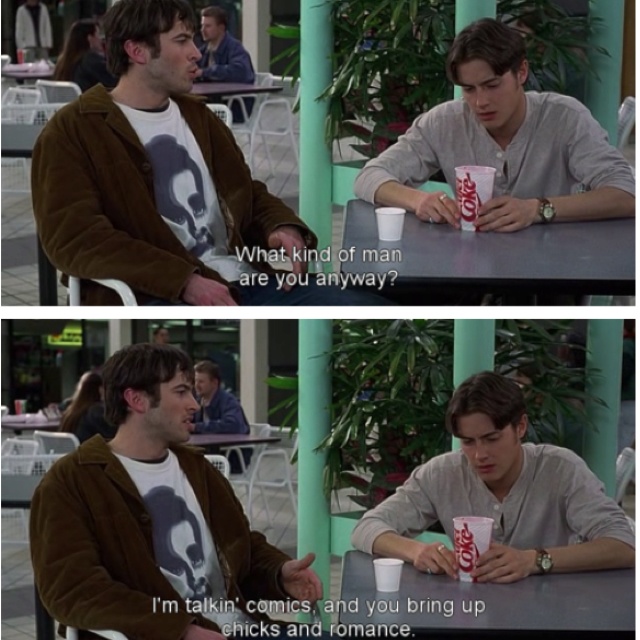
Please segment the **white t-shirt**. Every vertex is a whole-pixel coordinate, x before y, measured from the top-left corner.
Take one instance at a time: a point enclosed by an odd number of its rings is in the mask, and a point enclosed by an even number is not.
[[[227,229],[214,184],[200,148],[191,130],[174,101],[170,99],[168,108],[161,111],[147,111],[135,109],[116,102],[134,129],[146,150],[153,169],[155,199],[159,213],[185,248],[229,282],[237,281],[242,273],[251,273],[255,271],[250,265],[229,254]]]
[[[227,601],[227,591],[212,536],[194,492],[174,453],[168,450],[167,458],[159,462],[143,462],[115,454],[129,474],[142,497],[152,521],[154,552],[157,563],[163,574],[182,598],[191,601],[208,601],[202,607],[202,613],[220,626],[227,624],[253,622],[242,610],[231,607],[225,613],[224,606],[209,607],[207,603]],[[217,612],[211,613],[213,607]]]

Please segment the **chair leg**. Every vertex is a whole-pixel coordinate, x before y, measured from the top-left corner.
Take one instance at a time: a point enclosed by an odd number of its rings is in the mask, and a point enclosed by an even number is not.
[[[265,135],[261,133],[261,137],[265,148],[269,169],[269,176],[275,176],[274,168],[272,159],[267,140]]]
[[[269,527],[273,528],[273,521],[268,505],[268,501],[266,495],[264,491],[264,486],[263,488],[260,484],[260,490],[262,497],[267,517]]]

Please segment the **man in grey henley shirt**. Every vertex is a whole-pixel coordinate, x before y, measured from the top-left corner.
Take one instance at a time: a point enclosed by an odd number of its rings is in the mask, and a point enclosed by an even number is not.
[[[536,223],[635,216],[635,179],[628,164],[620,152],[608,143],[607,134],[579,101],[561,94],[524,92],[528,69],[522,34],[513,28],[491,19],[482,19],[470,25],[458,34],[447,57],[447,74],[454,83],[462,86],[463,98],[444,103],[419,116],[404,136],[378,157],[369,161],[356,179],[354,189],[357,196],[369,202],[406,208],[425,221],[460,227],[460,215],[456,202],[441,191],[427,193],[416,189],[439,170],[443,170],[447,183],[455,189],[455,167],[467,165],[491,166],[496,169],[493,198],[482,204],[476,230],[507,232],[515,231]]]
[[[454,393],[447,411],[446,428],[461,440],[461,450],[435,457],[415,470],[405,484],[392,496],[364,515],[353,531],[352,543],[358,550],[403,559],[422,571],[458,576],[455,554],[441,543],[426,544],[412,539],[438,520],[453,541],[453,516],[488,516],[495,520],[491,548],[479,558],[474,573],[479,582],[514,582],[536,573],[567,572],[630,567],[635,565],[635,539],[625,515],[615,501],[604,494],[602,484],[579,457],[569,450],[550,445],[521,444],[527,425],[523,392],[515,382],[492,372],[482,372],[463,382]]]

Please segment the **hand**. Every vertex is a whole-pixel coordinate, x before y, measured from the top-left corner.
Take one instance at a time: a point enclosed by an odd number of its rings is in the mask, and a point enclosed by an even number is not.
[[[460,215],[456,201],[441,191],[429,193],[418,191],[418,196],[414,205],[414,210],[418,218],[424,221],[438,224],[443,223],[447,223],[457,229],[460,229]]]
[[[310,567],[315,559],[315,554],[309,552],[304,558],[297,560],[292,560],[285,562],[281,569],[280,578],[284,590],[296,600],[314,602],[322,598],[322,585],[317,575]]]
[[[495,543],[491,543],[489,550],[480,556],[476,564],[476,568],[471,574],[480,582],[510,583],[525,578],[535,571],[535,562],[536,554],[535,550],[518,550],[511,547]]]
[[[237,304],[231,295],[227,286],[217,281],[205,278],[197,274],[193,273],[188,278],[181,296],[182,300],[188,304],[202,306],[237,306]]]
[[[526,228],[538,220],[539,201],[535,199],[522,200],[508,196],[500,196],[490,200],[480,207],[478,220],[476,224],[477,230],[483,232],[488,231],[511,232]]]
[[[182,640],[226,640],[226,637],[220,633],[191,623],[182,637]]]
[[[414,555],[413,562],[414,567],[420,571],[435,574],[441,574],[445,573],[454,579],[458,579],[458,567],[454,553],[441,543],[433,543],[431,544],[419,543],[418,552]]]
[[[268,240],[269,248],[276,249],[283,248],[287,256],[291,259],[293,272],[294,274],[299,275],[307,272],[307,263],[299,260],[294,260],[293,252],[294,248],[299,252],[304,253],[304,249],[306,248],[306,244],[297,228],[291,225],[285,225],[279,227],[269,235]],[[292,287],[286,283],[282,286],[285,291],[290,291]]]

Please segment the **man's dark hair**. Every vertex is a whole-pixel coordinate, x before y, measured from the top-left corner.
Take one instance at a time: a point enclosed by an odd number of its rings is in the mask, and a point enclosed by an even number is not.
[[[119,0],[106,12],[103,21],[106,43],[107,65],[110,72],[117,77],[127,73],[130,61],[123,44],[128,40],[144,43],[150,47],[153,57],[157,57],[160,52],[159,34],[169,32],[177,21],[182,21],[187,28],[195,32],[196,28],[196,16],[188,0]]]
[[[229,28],[228,27],[228,17],[227,13],[223,8],[216,6],[211,6],[204,8],[201,12],[201,17],[210,17],[214,19],[216,23],[224,25],[225,29]]]
[[[220,368],[216,363],[210,360],[205,360],[197,363],[194,367],[195,373],[203,373],[208,375],[212,379],[217,379],[219,383],[221,380]]]
[[[452,396],[447,410],[445,422],[447,430],[455,436],[458,436],[458,418],[476,413],[482,413],[490,417],[496,429],[501,430],[510,425],[516,425],[525,413],[526,409],[523,392],[518,384],[510,379],[490,371],[485,371],[472,376],[459,385]]]
[[[457,72],[460,64],[474,60],[484,60],[498,77],[509,71],[516,73],[526,56],[525,42],[521,32],[494,19],[485,18],[472,23],[465,28],[456,36],[447,56],[446,69],[448,78],[455,84],[459,84]]]
[[[183,373],[189,382],[193,383],[193,370],[191,360],[187,354],[176,346],[142,343],[124,347],[109,358],[102,369],[104,388],[105,419],[117,427],[126,420],[129,409],[123,393],[129,388],[144,392],[152,398],[152,406],[157,406],[160,400],[160,384],[170,381],[179,373]]]
[[[155,337],[162,331],[169,330],[163,325],[161,325],[154,329],[152,333],[153,337]]]

